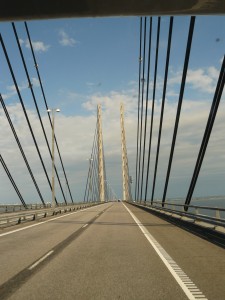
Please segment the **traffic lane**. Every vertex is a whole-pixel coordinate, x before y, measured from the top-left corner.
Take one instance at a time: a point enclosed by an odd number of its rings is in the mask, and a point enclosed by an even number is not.
[[[105,209],[111,205],[109,204],[105,204],[97,206],[81,211],[77,211],[76,213],[66,214],[56,218],[52,218],[50,222],[39,222],[37,226],[33,227],[28,227],[27,229],[4,236],[0,236],[0,262],[1,270],[5,270],[0,272],[0,285],[41,257],[50,250],[80,228]]]
[[[40,271],[36,273],[9,298],[11,300],[28,298],[29,299],[63,299],[117,299],[153,299],[157,300],[180,299],[178,300],[187,299],[184,293],[167,270],[161,260],[147,241],[134,221],[121,203],[116,203],[105,212],[92,224],[88,226],[86,231],[81,235],[67,247],[57,256],[48,263],[44,265]]]
[[[22,222],[20,224],[12,225],[14,226],[4,227],[6,228],[2,227],[0,229],[0,237],[6,233],[9,232],[11,232],[18,229],[19,232],[21,228],[26,227],[32,227],[33,224],[40,223],[45,223],[47,220],[47,222],[52,219],[56,219],[62,216],[64,216],[64,213],[60,214],[61,213],[56,213],[58,214],[48,216],[45,218],[36,218],[38,219],[34,221]],[[68,215],[75,213],[78,213],[80,210],[76,211],[68,212],[65,214]],[[88,209],[92,208],[94,209],[97,205],[92,207],[87,207]],[[86,208],[83,208],[82,211],[86,210]],[[101,203],[100,205],[102,205]]]
[[[96,215],[104,209],[108,205],[101,205],[82,211],[78,211],[77,213],[73,213],[54,218],[52,218],[50,222],[47,221],[35,223],[38,225],[33,228],[31,224],[23,228],[24,230],[17,232],[12,232],[16,229],[10,231],[13,233],[5,236],[0,236],[0,249],[1,253],[0,260],[0,264],[5,273],[1,272],[0,278],[0,282],[10,275],[16,273],[39,257],[63,240],[90,220]]]
[[[153,236],[169,254],[198,287],[208,299],[224,299],[225,291],[225,253],[224,249],[180,228],[161,219],[143,210],[132,205],[126,204],[128,208],[132,211]]]

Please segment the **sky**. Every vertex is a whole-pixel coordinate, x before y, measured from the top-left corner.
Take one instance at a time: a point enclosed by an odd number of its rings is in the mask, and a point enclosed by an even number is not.
[[[130,174],[134,178],[132,189],[134,193],[136,168],[136,147],[138,96],[139,34],[139,17],[117,17],[113,18],[87,18],[29,21],[28,25],[49,108],[60,108],[61,112],[56,115],[56,135],[73,197],[75,201],[83,201],[89,161],[95,130],[97,103],[102,105],[104,151],[106,163],[107,180],[118,197],[122,197],[120,121],[119,106],[123,101],[125,109],[125,127]],[[196,20],[186,85],[176,145],[167,195],[168,198],[186,197],[208,116],[225,50],[225,18],[221,16],[198,16]],[[162,197],[167,168],[181,79],[190,17],[175,17],[174,23],[165,110],[155,194],[157,200]],[[25,119],[3,52],[0,46],[0,90],[36,179],[46,202],[51,201],[51,193],[46,180]],[[194,194],[195,197],[225,194],[225,144],[224,125],[225,97],[223,93],[218,113]],[[51,163],[17,46],[11,23],[3,22],[0,26],[0,30],[37,140],[50,178],[51,178]],[[1,153],[26,203],[36,203],[40,200],[29,175],[1,106],[0,107],[0,145]],[[164,16],[161,20],[158,73],[156,91],[156,102],[153,131],[152,151],[150,165],[150,176],[147,195],[151,195],[152,180],[155,158],[160,114],[169,21],[169,17]],[[50,142],[51,132],[43,99],[23,22],[15,22],[20,42],[42,118]],[[0,203],[20,203],[2,167],[0,165]],[[151,59],[149,101],[148,114],[150,118],[152,100],[152,85],[155,51],[157,18],[153,17],[153,41]],[[56,164],[68,201],[69,196],[59,159],[56,154]],[[62,196],[56,184],[56,194],[58,201],[62,202]],[[150,119],[147,126],[147,146],[149,133]]]

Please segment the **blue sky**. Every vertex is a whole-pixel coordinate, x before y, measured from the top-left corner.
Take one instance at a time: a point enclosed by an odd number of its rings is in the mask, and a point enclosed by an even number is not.
[[[50,21],[36,21],[28,22],[29,27],[32,38],[36,41],[42,41],[46,47],[50,47],[44,51],[37,52],[37,58],[39,62],[43,79],[47,81],[46,90],[56,102],[61,102],[63,97],[62,93],[73,92],[84,95],[94,92],[107,92],[113,89],[122,89],[131,80],[136,80],[137,74],[136,62],[138,35],[138,18],[127,18],[125,23],[123,19],[106,19],[85,19]],[[14,45],[11,52],[13,56],[18,52],[15,43],[11,26],[5,23],[2,30],[4,39],[7,44]],[[26,35],[23,23],[16,23],[20,38],[26,40]],[[25,48],[25,54],[28,60],[31,58],[30,49]],[[66,36],[63,43],[63,36]]]
[[[46,95],[50,107],[61,107],[61,112],[57,117],[56,129],[60,140],[60,146],[75,199],[83,199],[85,179],[87,172],[87,159],[90,155],[96,117],[96,105],[101,102],[103,109],[103,131],[108,178],[119,197],[121,196],[121,171],[119,117],[119,102],[124,101],[126,114],[125,123],[127,134],[127,146],[131,175],[135,176],[135,166],[138,78],[139,32],[139,17],[127,17],[125,18],[90,18],[37,21],[29,21],[28,24]],[[168,197],[185,197],[202,136],[225,48],[225,20],[223,16],[212,17],[198,16],[196,21],[183,108],[168,193]],[[165,120],[156,190],[156,197],[161,197],[166,170],[170,143],[173,127],[189,24],[189,17],[175,17],[174,24],[166,108],[167,116]],[[223,151],[225,144],[223,132],[223,120],[222,107],[215,125],[214,134],[202,170],[202,175],[196,188],[196,196],[225,194],[223,182],[225,178],[225,164]],[[0,91],[11,111],[11,115],[18,124],[18,132],[30,158],[33,162],[33,167],[46,198],[50,199],[50,193],[42,178],[41,169],[28,132],[3,54],[0,49]],[[31,117],[50,176],[51,170],[48,155],[46,151],[23,68],[19,55],[11,24],[6,22],[0,24],[0,29],[26,105]],[[25,170],[23,179],[19,175],[24,165],[14,143],[3,114],[0,109],[1,131],[0,136],[1,152],[9,167],[15,175],[19,186],[25,196],[27,203],[35,192]],[[163,16],[161,26],[161,36],[159,54],[159,67],[156,98],[156,116],[154,122],[154,136],[156,141],[157,134],[167,41],[169,18]],[[30,75],[43,119],[47,123],[45,109],[31,55],[23,22],[15,22]],[[1,170],[2,193],[7,201],[12,202],[18,201],[3,171]],[[151,71],[152,79],[157,19],[153,17],[153,41]],[[154,168],[155,141],[151,163],[151,172]],[[149,107],[149,116],[151,111],[151,88],[150,86]],[[224,95],[220,105],[224,105]],[[208,182],[214,182],[210,187]],[[37,199],[35,194],[33,201]]]

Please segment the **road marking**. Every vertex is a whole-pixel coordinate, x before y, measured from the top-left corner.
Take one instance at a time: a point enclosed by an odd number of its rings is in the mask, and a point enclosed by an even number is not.
[[[93,206],[91,207],[87,207],[89,208],[78,210],[80,211],[73,212],[68,214],[53,218],[54,219],[47,220],[40,223],[36,223],[32,225],[31,225],[21,228],[15,230],[0,234],[0,237],[8,235],[21,231],[37,226],[39,226],[49,222],[51,222],[58,219],[69,216],[73,214],[79,213],[79,212],[87,210],[91,208],[93,208]]]
[[[86,224],[81,227],[84,228],[89,225],[87,224]]]
[[[203,294],[197,287],[189,278],[169,255],[165,250],[155,239],[148,231],[147,229],[139,220],[130,210],[127,206],[123,204],[143,233],[146,238],[152,246],[161,259],[175,279],[186,295],[190,300],[200,299],[203,300],[207,300],[207,299]],[[179,274],[180,270],[184,276],[180,275]],[[197,295],[194,293],[198,292],[199,294]],[[177,272],[178,267],[179,268],[179,272]],[[185,280],[184,278],[185,275]],[[191,288],[190,286],[191,283]]]
[[[55,251],[52,250],[50,251],[45,255],[41,258],[28,268],[30,270],[32,270],[33,269],[43,261]]]

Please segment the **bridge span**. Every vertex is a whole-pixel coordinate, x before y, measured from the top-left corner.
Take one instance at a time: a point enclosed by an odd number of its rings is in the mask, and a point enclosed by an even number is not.
[[[225,291],[225,256],[224,249],[207,241],[137,207],[125,202],[110,202],[73,212],[3,229],[0,234],[0,263],[1,267],[0,284],[0,299],[123,299],[224,299]]]

